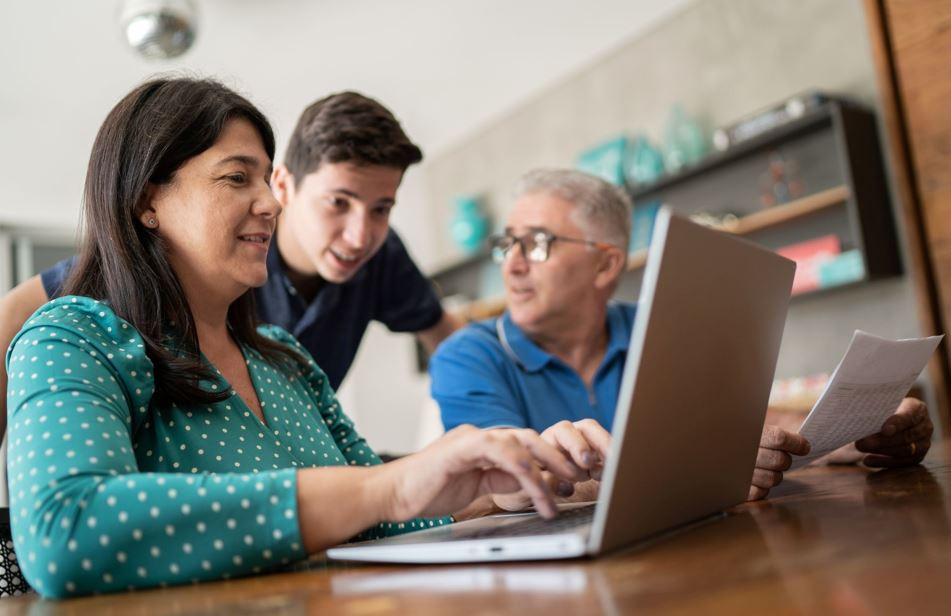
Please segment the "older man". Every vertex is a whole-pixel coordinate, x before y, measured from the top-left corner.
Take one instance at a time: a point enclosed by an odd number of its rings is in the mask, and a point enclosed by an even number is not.
[[[606,429],[611,427],[636,309],[635,305],[610,301],[625,268],[630,226],[630,200],[621,190],[595,177],[571,170],[535,170],[521,178],[504,234],[493,241],[493,256],[501,266],[506,290],[507,311],[499,318],[474,323],[447,339],[431,359],[432,393],[439,405],[446,429],[466,423],[484,428],[513,427],[543,430],[559,422],[593,419]],[[867,453],[866,463],[876,465],[916,464],[928,450],[933,429],[925,405],[908,398],[877,434],[856,444]],[[790,454],[807,454],[810,444],[800,436],[772,425],[764,430],[749,498],[761,498],[782,479],[782,473],[791,463]]]

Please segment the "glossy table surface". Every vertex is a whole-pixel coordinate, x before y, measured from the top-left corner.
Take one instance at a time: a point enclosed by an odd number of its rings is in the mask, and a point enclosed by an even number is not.
[[[860,467],[815,467],[794,473],[764,501],[736,506],[727,516],[649,544],[594,560],[489,565],[421,566],[316,566],[310,570],[198,585],[58,601],[26,596],[0,600],[0,614],[270,614],[505,614],[619,614],[633,611],[666,614],[722,613],[727,614],[852,614],[951,613],[951,439],[936,444],[921,467],[876,472]]]

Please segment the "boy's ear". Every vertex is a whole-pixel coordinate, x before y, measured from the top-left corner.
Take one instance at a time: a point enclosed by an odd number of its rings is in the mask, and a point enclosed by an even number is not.
[[[275,197],[285,208],[294,197],[295,191],[294,177],[290,172],[285,165],[281,164],[274,168],[271,177],[271,188]]]

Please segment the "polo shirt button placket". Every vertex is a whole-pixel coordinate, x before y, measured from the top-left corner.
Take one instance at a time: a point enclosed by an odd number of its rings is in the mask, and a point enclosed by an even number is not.
[[[585,388],[588,396],[588,400],[590,405],[593,409],[597,409],[597,398],[594,390],[592,386],[585,384]]]

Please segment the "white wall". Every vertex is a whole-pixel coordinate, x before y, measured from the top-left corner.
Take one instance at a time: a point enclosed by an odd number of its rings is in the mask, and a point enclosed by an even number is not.
[[[243,92],[260,105],[276,127],[281,149],[303,106],[330,92],[354,88],[378,98],[393,109],[429,155],[445,148],[538,90],[681,6],[686,0],[537,0],[464,2],[456,0],[196,0],[202,21],[197,42],[187,54],[172,61],[148,61],[135,55],[122,41],[118,20],[121,0],[44,0],[3,2],[4,33],[0,40],[0,137],[0,223],[75,226],[89,148],[106,112],[130,89],[154,73],[176,71],[217,77]]]

